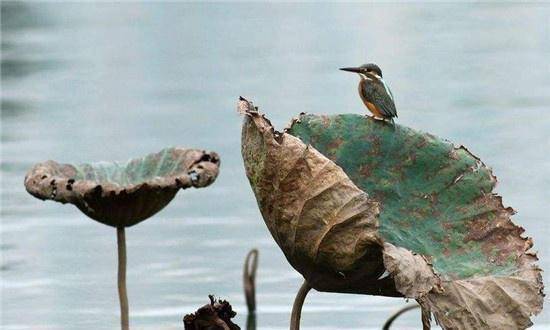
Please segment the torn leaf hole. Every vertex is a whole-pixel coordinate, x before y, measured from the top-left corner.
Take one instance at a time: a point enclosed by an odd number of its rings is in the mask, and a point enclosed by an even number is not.
[[[385,270],[383,274],[380,275],[377,280],[380,280],[385,278],[389,276],[391,274],[387,271],[389,270]]]
[[[205,153],[205,154],[202,155],[198,162],[206,161],[210,161],[211,159],[210,155]]]
[[[199,180],[199,176],[197,172],[193,170],[188,173],[188,174],[191,180],[192,184],[196,184]]]

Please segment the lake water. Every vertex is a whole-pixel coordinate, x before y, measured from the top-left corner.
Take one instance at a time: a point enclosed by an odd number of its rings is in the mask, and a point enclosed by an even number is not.
[[[136,329],[182,329],[181,316],[206,303],[210,292],[230,300],[239,313],[237,323],[244,325],[246,312],[241,285],[242,261],[249,248],[259,247],[261,255],[257,281],[258,329],[288,329],[289,312],[301,278],[286,261],[264,225],[244,172],[240,151],[241,118],[235,112],[238,95],[250,97],[281,129],[291,117],[302,111],[320,113],[365,112],[356,91],[357,78],[336,68],[374,61],[380,65],[397,101],[399,123],[427,131],[466,146],[493,168],[500,181],[497,191],[519,212],[514,218],[533,237],[544,269],[550,269],[550,231],[548,224],[550,193],[550,6],[525,4],[411,5],[371,4],[358,5],[145,4],[2,3],[1,231],[1,329],[117,329],[119,322],[116,283],[116,230],[87,219],[74,207],[36,200],[24,191],[23,177],[32,164],[47,159],[69,162],[128,159],[174,145],[216,150],[222,158],[221,175],[211,188],[182,191],[168,207],[151,219],[127,230],[128,258],[128,284],[132,326]],[[311,293],[306,300],[302,324],[304,329],[378,329],[391,312],[403,305],[405,300],[367,296]],[[411,312],[398,320],[398,329],[419,329],[419,312]],[[550,328],[550,311],[535,318],[536,329]]]

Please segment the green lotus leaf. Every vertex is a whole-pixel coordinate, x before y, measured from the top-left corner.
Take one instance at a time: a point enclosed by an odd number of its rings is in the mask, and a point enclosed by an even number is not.
[[[204,187],[212,183],[217,177],[219,165],[219,158],[216,153],[196,149],[166,148],[159,152],[125,162],[101,162],[90,164],[71,165],[48,161],[34,165],[25,178],[25,187],[30,194],[42,200],[48,199],[63,203],[72,203],[91,218],[105,224],[116,227],[128,227],[145,220],[165,207],[175,196],[179,190],[191,187]]]
[[[246,171],[263,217],[272,235],[291,265],[302,274],[311,287],[319,291],[343,292],[414,298],[445,329],[521,329],[531,325],[530,316],[541,311],[543,297],[540,270],[536,265],[536,256],[530,252],[532,240],[521,236],[523,229],[513,224],[510,218],[514,211],[503,206],[501,198],[492,192],[497,181],[490,169],[463,147],[457,147],[432,135],[358,115],[348,114],[325,116],[301,114],[283,133],[275,131],[268,120],[247,101],[243,99],[238,107],[245,116],[242,137],[242,151]],[[385,270],[390,276],[381,276]]]

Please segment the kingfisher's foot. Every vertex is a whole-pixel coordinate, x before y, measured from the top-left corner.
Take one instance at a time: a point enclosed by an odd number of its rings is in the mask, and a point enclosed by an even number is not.
[[[376,120],[381,120],[381,118],[375,116],[367,113],[368,114],[363,115],[367,118],[370,118]]]

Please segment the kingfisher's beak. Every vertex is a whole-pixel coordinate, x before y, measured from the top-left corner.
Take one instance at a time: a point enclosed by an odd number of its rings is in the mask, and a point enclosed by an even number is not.
[[[346,68],[340,68],[340,70],[346,71],[350,72],[359,73],[361,72],[361,68],[355,67],[348,67]]]

